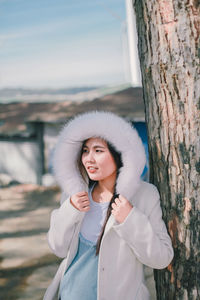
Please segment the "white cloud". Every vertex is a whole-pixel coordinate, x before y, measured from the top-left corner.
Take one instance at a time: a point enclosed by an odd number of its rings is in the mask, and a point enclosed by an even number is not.
[[[88,56],[83,59],[79,57],[71,59],[69,58],[63,59],[63,57],[53,57],[49,56],[41,58],[37,60],[31,60],[33,61],[26,60],[9,64],[2,64],[0,71],[0,87],[9,86],[53,86],[62,86],[94,84],[103,84],[116,82],[123,81],[123,67],[119,62],[119,57],[113,52],[112,57],[108,56],[101,56],[97,59],[94,55]]]
[[[24,55],[16,57],[0,59],[0,63],[1,67],[0,72],[0,87],[11,86],[27,86],[31,87],[36,86],[40,87],[49,86],[72,86],[92,84],[106,84],[124,82],[125,80],[122,50],[119,37],[113,36],[102,36],[96,36],[92,39],[79,39],[69,42],[66,40],[54,47],[49,46],[48,44],[37,53],[28,52]]]
[[[16,29],[8,30],[2,34],[0,34],[0,40],[10,40],[22,38],[30,38],[34,36],[37,37],[44,34],[51,33],[59,32],[59,30],[61,30],[67,26],[71,25],[71,22],[68,22],[68,20],[59,21],[55,20],[57,21],[52,21],[50,22],[37,25],[34,25],[23,27]]]
[[[81,25],[77,23],[73,16],[68,16],[67,18],[57,19],[46,22],[43,24],[39,23],[35,24],[31,23],[25,27],[4,30],[0,36],[0,87],[7,86],[59,86],[89,84],[103,84],[107,82],[124,81],[124,61],[122,53],[122,48],[119,29],[114,27],[106,31],[101,31],[101,25],[97,29],[97,33],[93,30],[81,30]],[[88,22],[82,18],[82,22]],[[79,16],[75,15],[78,20]]]

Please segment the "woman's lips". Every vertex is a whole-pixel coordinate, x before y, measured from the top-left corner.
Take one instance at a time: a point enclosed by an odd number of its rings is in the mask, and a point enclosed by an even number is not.
[[[95,173],[96,172],[98,168],[92,166],[88,166],[90,167],[87,167],[87,171],[90,173]]]

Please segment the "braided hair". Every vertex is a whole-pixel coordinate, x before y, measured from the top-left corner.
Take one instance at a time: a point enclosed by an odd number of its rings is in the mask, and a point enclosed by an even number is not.
[[[104,233],[106,225],[111,214],[112,206],[112,204],[119,195],[120,194],[116,194],[116,185],[115,183],[114,191],[113,195],[110,201],[107,211],[106,217],[104,223],[102,227],[102,229],[97,241],[96,248],[96,255],[98,255],[100,250],[101,243]],[[107,142],[108,148],[110,152],[113,157],[117,167],[117,177],[119,173],[119,169],[123,166],[121,157],[121,153],[116,150],[109,142]]]

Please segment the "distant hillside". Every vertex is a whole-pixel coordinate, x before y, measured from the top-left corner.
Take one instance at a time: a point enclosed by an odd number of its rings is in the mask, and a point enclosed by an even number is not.
[[[23,102],[47,102],[70,101],[75,101],[79,102],[92,100],[103,96],[106,94],[114,92],[124,88],[129,85],[120,85],[122,86],[106,87],[108,86],[98,87],[95,86],[91,87],[81,87],[53,89],[48,88],[38,89],[16,88],[4,88],[0,89],[0,103]]]
[[[53,89],[48,88],[44,89],[40,89],[10,88],[6,88],[0,89],[0,103],[19,102],[51,102],[58,101],[75,100],[79,101],[86,97],[86,99],[93,97],[93,94],[96,95],[96,91],[100,88],[94,87],[77,87],[73,88],[69,88]]]

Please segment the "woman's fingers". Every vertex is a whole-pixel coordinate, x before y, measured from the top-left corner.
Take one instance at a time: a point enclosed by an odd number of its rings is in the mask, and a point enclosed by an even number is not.
[[[79,204],[86,202],[90,201],[89,200],[88,198],[81,199],[83,198],[77,198],[76,202],[77,200],[77,203],[81,203]]]
[[[115,211],[118,207],[119,209],[120,204],[121,206],[121,202],[117,197],[113,203],[112,204],[111,206]]]
[[[113,209],[114,210],[118,209],[117,208],[117,206],[115,202],[113,202],[111,206]]]
[[[117,199],[116,197],[115,202],[118,207],[121,203],[120,199],[118,198]]]
[[[81,209],[81,211],[86,212],[90,210],[90,207],[88,206],[84,207]]]
[[[120,223],[124,222],[124,221],[127,217],[133,208],[133,205],[124,197],[119,195],[119,198],[116,198],[114,203],[112,203],[112,206],[113,210],[111,211],[113,216],[115,217],[116,221]]]
[[[81,207],[80,205],[80,211],[85,211],[83,212],[89,211],[90,207],[89,203],[85,204],[84,203]]]
[[[90,204],[89,200],[88,193],[84,191],[80,192],[77,192],[79,193],[73,195],[70,200],[75,207],[76,208],[81,211],[85,211],[89,210]]]
[[[85,200],[80,202],[81,203],[84,205],[86,205],[90,203],[89,200]]]
[[[85,191],[81,191],[83,192],[78,192],[76,195],[76,196],[81,197],[87,196],[88,198],[88,193]]]
[[[89,201],[85,201],[81,203],[81,206],[84,207],[90,206],[90,202]]]
[[[90,208],[90,203],[88,195],[85,195],[79,198],[79,200],[80,210],[83,211],[88,211]]]

